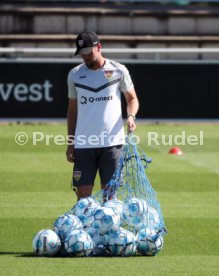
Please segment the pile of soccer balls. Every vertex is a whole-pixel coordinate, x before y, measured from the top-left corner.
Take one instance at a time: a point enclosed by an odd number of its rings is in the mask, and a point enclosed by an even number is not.
[[[163,237],[160,228],[160,224],[159,215],[155,209],[148,205],[145,200],[137,198],[130,198],[123,201],[116,199],[109,200],[102,205],[91,197],[80,199],[71,210],[56,219],[53,226],[53,230],[48,229],[39,231],[35,236],[33,240],[33,248],[35,253],[40,256],[54,256],[56,255],[63,256],[132,256],[138,254],[148,256],[154,256],[163,248]]]

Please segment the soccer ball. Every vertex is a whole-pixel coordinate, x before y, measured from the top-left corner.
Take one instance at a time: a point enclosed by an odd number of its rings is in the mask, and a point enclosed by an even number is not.
[[[90,209],[88,210],[90,211],[86,212],[86,215],[84,221],[84,227],[91,227],[94,221],[95,220],[94,215],[96,211],[102,208],[100,205],[98,207]]]
[[[131,232],[123,228],[121,228],[115,233],[111,234],[109,239],[108,242],[108,247],[110,251],[113,255],[126,256],[131,256],[135,254],[136,248],[136,240],[135,235]]]
[[[164,240],[163,241],[163,237],[159,234],[151,227],[147,227],[145,228],[140,230],[138,233],[136,237],[137,239],[137,251],[143,255],[150,256],[154,256],[162,249]]]
[[[131,198],[126,201],[125,202],[123,209],[123,218],[124,224],[128,224],[129,227],[134,230],[138,231],[143,227],[145,226],[146,219],[148,206],[146,202],[144,200],[136,198]]]
[[[86,197],[88,198],[83,198],[79,200],[76,204],[69,212],[69,213],[74,215],[78,217],[82,222],[83,226],[90,226],[90,222],[88,218],[93,215],[93,214],[96,210],[96,209],[101,207],[99,203],[95,201],[92,197]]]
[[[57,219],[54,223],[54,230],[56,233],[61,239],[62,240],[66,237],[67,233],[72,229],[73,229],[77,230],[82,229],[83,226],[81,222],[78,217],[69,214],[65,214],[57,218]]]
[[[119,227],[120,222],[120,218],[119,214],[114,211],[113,209],[105,207],[103,207],[98,209],[97,209],[94,214],[94,220],[92,224],[92,227],[96,229],[100,235],[104,235],[110,233],[110,231],[116,231]]]
[[[104,236],[100,235],[96,232],[96,233],[92,238],[93,243],[94,247],[93,252],[94,255],[99,255],[97,256],[105,255],[106,251],[105,242],[105,234]]]
[[[124,203],[120,200],[116,199],[114,199],[106,201],[103,205],[105,207],[114,209],[114,211],[118,213],[120,215],[120,219],[122,219],[122,215]]]
[[[149,207],[148,210],[148,222],[149,226],[150,226],[155,229],[158,230],[159,230],[160,226],[160,221],[158,212],[152,207]]]
[[[39,256],[54,256],[59,250],[61,246],[61,242],[59,237],[53,230],[45,229],[40,231],[34,236],[32,243],[33,249],[33,251]]]
[[[97,229],[96,229],[91,226],[86,226],[82,229],[89,234],[92,239],[93,239],[93,238],[97,232]]]
[[[92,252],[93,248],[93,242],[91,238],[88,233],[83,230],[73,230],[71,231],[70,231],[64,241],[64,247],[67,255],[70,256],[87,256]]]

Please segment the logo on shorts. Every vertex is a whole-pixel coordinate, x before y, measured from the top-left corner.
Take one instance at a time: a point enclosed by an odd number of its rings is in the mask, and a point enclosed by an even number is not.
[[[79,181],[81,177],[82,172],[80,171],[74,171],[74,179],[77,181]]]
[[[106,70],[105,72],[104,70],[105,77],[109,79],[110,78],[111,78],[113,74],[113,70]]]

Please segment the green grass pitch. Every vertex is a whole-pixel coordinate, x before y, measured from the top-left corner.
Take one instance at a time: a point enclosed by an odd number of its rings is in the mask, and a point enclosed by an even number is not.
[[[66,134],[66,128],[64,124],[42,125],[0,125],[0,269],[0,275],[124,275],[219,275],[219,131],[219,125],[201,124],[166,124],[154,125],[139,123],[135,133],[141,137],[141,148],[146,152],[148,157],[152,157],[153,162],[147,170],[147,174],[156,192],[160,202],[168,231],[164,241],[164,249],[155,257],[103,258],[50,258],[34,257],[32,251],[32,239],[35,233],[44,228],[51,228],[54,220],[73,206],[77,198],[71,189],[72,165],[65,160],[65,146],[57,146],[51,141],[50,146],[46,145],[44,140],[33,147],[31,140],[24,146],[18,146],[14,140],[16,132],[25,131],[31,136],[33,132],[40,131],[48,135]],[[179,134],[184,130],[187,135],[199,135],[200,131],[204,131],[204,145],[195,146],[187,145],[181,147],[184,154],[180,156],[171,155],[167,152],[172,146],[147,145],[147,133],[156,131],[160,134]],[[95,192],[100,188],[97,177],[95,188]]]

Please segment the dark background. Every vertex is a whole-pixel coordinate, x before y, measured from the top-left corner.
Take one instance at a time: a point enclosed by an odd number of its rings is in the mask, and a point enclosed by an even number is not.
[[[206,118],[219,118],[219,64],[150,64],[126,64],[132,77],[140,102],[140,109],[138,114],[138,118],[191,118],[197,119]],[[9,101],[4,102],[0,94],[0,118],[62,118],[66,117],[67,101],[67,76],[70,69],[78,64],[62,63],[21,63],[11,62],[9,63],[0,63],[0,84],[15,83],[13,84],[22,83],[29,85],[33,83],[39,83],[43,84],[45,80],[48,80],[54,85],[50,92],[55,101],[49,102],[42,101],[38,102],[25,101],[27,102],[17,102],[11,94]],[[125,105],[123,99],[123,113],[125,117]]]

